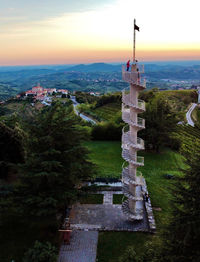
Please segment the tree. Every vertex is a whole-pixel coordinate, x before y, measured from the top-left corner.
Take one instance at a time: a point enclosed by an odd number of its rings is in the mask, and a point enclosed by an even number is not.
[[[86,139],[85,136],[84,130],[79,127],[77,118],[73,112],[72,107],[67,107],[60,103],[56,103],[52,106],[44,109],[40,112],[36,114],[32,120],[24,124],[24,128],[28,131],[28,138],[26,146],[26,156],[25,163],[21,167],[21,183],[18,188],[16,193],[18,201],[28,214],[32,215],[43,216],[54,215],[59,211],[63,212],[66,206],[75,198],[78,191],[77,186],[84,180],[88,179],[92,173],[92,165],[88,159],[88,151],[81,143]]]
[[[29,249],[25,254],[24,257],[23,262],[56,262],[57,260],[57,251],[56,247],[52,246],[51,243],[47,242],[46,243],[42,243],[38,241],[35,241],[34,246],[34,247]]]
[[[17,133],[17,129],[13,129],[9,127],[2,122],[0,122],[0,178],[5,180],[8,176],[9,172],[14,173],[16,172],[16,164],[22,162],[23,162],[24,156],[23,148],[22,143],[22,138],[18,132]]]
[[[143,262],[140,255],[137,255],[137,254],[134,249],[133,247],[128,247],[124,253],[123,256],[120,257],[118,261],[119,262]]]
[[[109,140],[114,141],[121,140],[121,134],[123,126],[122,124],[120,125],[118,125],[112,122],[104,122],[97,124],[93,126],[91,134],[93,140]]]
[[[145,244],[142,252],[135,251],[135,247],[131,246],[128,247],[125,251],[123,255],[119,258],[118,262],[159,262],[161,261],[160,256],[160,250],[161,242],[159,238],[160,237],[155,237],[154,236],[153,241],[147,241]]]
[[[170,105],[168,101],[162,98],[156,97],[155,97],[147,103],[146,110],[146,112],[142,115],[145,119],[145,123],[146,128],[141,132],[141,136],[143,137],[148,149],[148,147],[159,152],[160,147],[164,145],[169,145],[170,138],[170,134],[175,130],[177,122],[177,117],[176,112],[174,112]]]
[[[179,127],[179,131],[178,135],[182,143],[181,148],[181,152],[185,158],[187,169],[183,170],[184,176],[177,179],[176,187],[173,191],[175,196],[173,204],[173,216],[170,223],[164,232],[163,237],[163,243],[166,244],[162,246],[161,257],[164,257],[159,261],[169,262],[167,261],[178,262],[198,262],[200,255],[199,245],[200,233],[200,202],[199,200],[200,190],[199,186],[200,182],[200,130],[199,128],[187,127]]]

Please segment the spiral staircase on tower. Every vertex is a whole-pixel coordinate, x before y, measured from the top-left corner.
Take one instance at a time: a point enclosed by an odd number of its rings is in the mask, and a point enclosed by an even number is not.
[[[122,79],[130,84],[129,90],[123,90],[122,95],[122,119],[127,125],[123,128],[122,133],[122,156],[125,161],[122,167],[122,177],[123,187],[122,187],[124,196],[127,198],[122,204],[122,210],[129,220],[143,220],[143,196],[142,192],[143,178],[141,172],[137,171],[137,168],[144,165],[144,157],[137,156],[137,152],[144,149],[144,142],[141,138],[137,137],[137,133],[141,130],[145,128],[145,120],[137,116],[145,111],[145,102],[138,99],[139,92],[145,89],[146,85],[145,80],[142,80],[141,75],[144,71],[144,67],[139,67],[138,63],[133,63],[130,71],[126,71],[126,69],[123,65],[122,72]]]

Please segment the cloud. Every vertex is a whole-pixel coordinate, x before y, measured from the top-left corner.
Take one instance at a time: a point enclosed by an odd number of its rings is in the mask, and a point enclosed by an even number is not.
[[[116,0],[77,0],[73,1],[69,0],[56,0],[58,1],[52,0],[28,0],[30,1],[24,0],[5,0],[1,5],[0,16],[10,17],[11,16],[24,16],[24,15],[28,17],[29,21],[33,21],[45,19],[49,17],[53,17],[61,15],[64,13],[79,12],[83,12],[92,10],[96,10],[102,6],[116,2]]]

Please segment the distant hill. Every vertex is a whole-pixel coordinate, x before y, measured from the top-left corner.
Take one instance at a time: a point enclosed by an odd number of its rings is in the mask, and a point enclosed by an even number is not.
[[[116,72],[120,72],[121,70],[121,65],[115,65],[104,63],[94,63],[92,64],[87,65],[83,64],[80,64],[66,69],[66,71],[85,72]]]
[[[27,90],[38,83],[47,88],[67,89],[70,91],[75,91],[79,90],[87,92],[91,92],[91,91],[103,93],[104,92],[111,92],[120,91],[125,88],[128,84],[122,81],[122,76],[121,72],[122,64],[92,63],[94,64],[64,65],[49,65],[27,66],[0,67],[0,100],[4,100],[22,91]],[[200,86],[200,61],[194,61],[192,65],[192,60],[190,63],[182,62],[161,62],[145,63],[145,73],[144,75],[147,81],[147,90],[156,87],[164,89],[171,89],[188,88]]]

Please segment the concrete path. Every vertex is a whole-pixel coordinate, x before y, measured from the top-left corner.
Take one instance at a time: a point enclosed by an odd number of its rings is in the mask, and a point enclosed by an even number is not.
[[[83,119],[86,121],[90,122],[94,124],[96,124],[96,121],[95,121],[89,117],[83,114],[79,114],[79,113],[76,108],[79,104],[77,101],[75,96],[71,96],[71,98],[70,98],[73,103],[74,110],[76,115],[78,115]]]
[[[186,114],[187,123],[192,126],[194,127],[194,123],[191,117],[192,112],[197,105],[198,104],[193,103]]]
[[[103,204],[111,204],[112,206],[113,202],[113,192],[105,191],[104,193]]]
[[[58,262],[95,262],[96,260],[96,255],[98,239],[98,231],[86,231],[88,232],[82,231],[73,231],[72,234],[71,238],[70,245],[62,245],[60,250]]]
[[[149,232],[150,228],[149,229],[148,215],[144,206],[144,203],[141,201],[144,216],[143,220],[137,221],[128,221],[126,217],[122,211],[121,205],[113,204],[113,194],[122,194],[122,190],[118,191],[99,191],[98,193],[104,195],[104,199],[103,204],[78,204],[74,205],[70,212],[70,217],[72,233],[70,245],[62,245],[60,249],[59,257],[58,262],[96,262],[96,257],[98,238],[98,232],[102,230],[105,231],[119,231],[138,232],[136,231],[145,232]]]
[[[80,204],[74,205],[71,211],[73,213],[73,217],[71,219],[71,230],[77,230],[77,229],[81,230],[88,229],[86,230],[111,231],[127,231],[138,232],[136,231],[144,232],[148,232],[149,230],[148,218],[147,217],[146,211],[143,206],[143,210],[144,216],[143,220],[137,221],[132,222],[127,220],[127,218],[124,213],[123,214],[121,205],[117,205],[107,204],[102,204],[95,205],[93,204],[84,204],[78,205]]]

